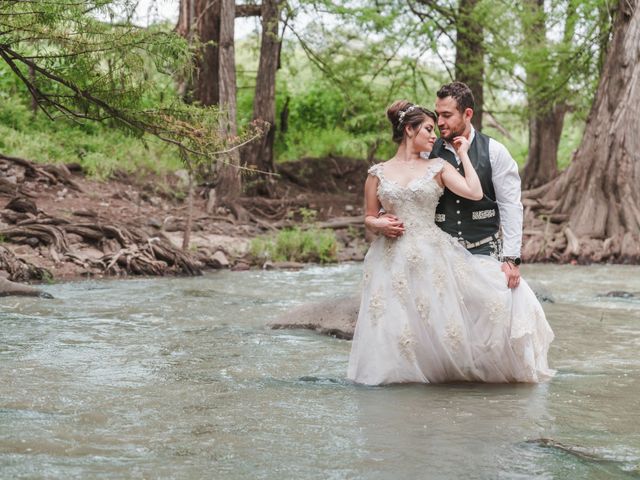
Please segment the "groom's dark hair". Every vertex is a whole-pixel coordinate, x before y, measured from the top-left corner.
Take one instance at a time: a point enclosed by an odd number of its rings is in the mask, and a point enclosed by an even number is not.
[[[458,110],[462,113],[468,108],[475,109],[475,101],[471,90],[464,82],[455,81],[445,85],[443,85],[437,93],[437,97],[441,99],[451,97],[456,100]]]

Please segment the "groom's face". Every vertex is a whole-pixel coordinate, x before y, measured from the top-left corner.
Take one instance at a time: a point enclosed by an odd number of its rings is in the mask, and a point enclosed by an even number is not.
[[[442,138],[450,142],[456,137],[465,134],[467,127],[464,114],[458,110],[457,101],[452,97],[436,98],[436,112],[438,120],[438,128]]]

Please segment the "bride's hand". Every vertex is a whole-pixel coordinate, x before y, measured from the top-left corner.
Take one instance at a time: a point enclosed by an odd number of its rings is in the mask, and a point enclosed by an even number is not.
[[[462,153],[467,153],[470,147],[470,143],[468,139],[466,137],[462,136],[458,136],[454,138],[452,142],[454,147],[459,155],[464,154]]]

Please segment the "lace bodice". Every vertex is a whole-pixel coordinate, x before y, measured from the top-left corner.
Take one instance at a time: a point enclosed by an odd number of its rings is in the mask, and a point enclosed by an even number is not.
[[[435,222],[435,210],[444,189],[439,185],[435,178],[436,174],[442,170],[444,163],[443,159],[436,159],[424,175],[411,181],[405,186],[400,185],[393,181],[385,178],[383,164],[376,164],[369,169],[369,174],[376,176],[379,180],[377,195],[385,211],[398,216],[404,223],[408,233],[417,228],[423,231],[437,229]]]

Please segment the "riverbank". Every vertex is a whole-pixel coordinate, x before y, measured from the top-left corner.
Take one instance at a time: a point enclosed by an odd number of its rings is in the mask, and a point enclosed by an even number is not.
[[[241,222],[226,208],[213,206],[214,192],[204,184],[196,188],[193,203],[191,234],[187,247],[183,248],[185,230],[188,222],[188,178],[185,169],[163,174],[138,172],[134,174],[116,172],[106,182],[87,176],[78,164],[42,164],[0,154],[0,277],[19,282],[43,282],[81,278],[139,275],[195,275],[211,269],[247,270],[254,268],[301,268],[303,264],[289,258],[269,258],[252,250],[252,242],[258,238],[269,240],[285,229],[311,230],[315,233],[327,228],[335,238],[335,250],[331,252],[330,261],[361,261],[364,257],[368,244],[362,222],[363,181],[369,165],[363,160],[344,158],[305,159],[281,164],[271,186],[272,197],[247,197],[238,199],[250,220]],[[557,227],[552,220],[536,214],[525,198],[525,224],[522,255],[524,262],[585,263],[611,261],[604,246],[592,246],[593,253],[581,256],[578,240],[550,248],[550,242],[540,244],[540,239]]]
[[[362,180],[366,175],[367,164],[363,161],[345,159],[303,160],[282,165],[275,186],[276,198],[241,198],[242,205],[250,214],[250,221],[240,223],[227,208],[212,206],[210,190],[204,186],[196,189],[193,201],[193,220],[188,248],[182,249],[188,214],[186,197],[188,180],[186,171],[181,170],[162,176],[147,174],[133,175],[117,174],[105,182],[86,177],[78,165],[42,165],[24,159],[0,155],[0,269],[8,279],[19,281],[46,281],[93,277],[136,275],[193,275],[209,269],[294,268],[301,266],[293,262],[273,262],[251,254],[251,240],[257,237],[267,236],[287,227],[326,228],[334,231],[338,245],[337,261],[361,260],[367,248],[362,225]]]

